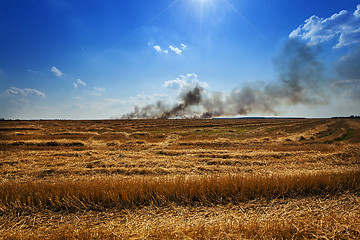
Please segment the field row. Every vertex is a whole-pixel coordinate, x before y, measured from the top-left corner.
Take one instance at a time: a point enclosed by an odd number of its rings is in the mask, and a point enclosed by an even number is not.
[[[35,212],[29,215],[10,212],[5,215],[0,215],[0,239],[119,239],[265,239],[360,239],[360,197],[356,194],[347,193],[340,196],[327,196],[323,197],[315,196],[296,199],[256,200],[234,205],[198,206],[178,206],[174,204],[164,207],[157,207],[151,206],[133,210],[82,211],[70,212]]]
[[[54,210],[54,211],[65,210],[69,211],[84,210],[124,209],[145,206],[162,206],[171,204],[190,205],[203,205],[237,203],[262,198],[266,199],[291,198],[319,195],[335,195],[346,192],[360,192],[360,171],[324,172],[314,174],[304,174],[261,176],[223,175],[194,176],[152,177],[122,178],[90,179],[86,181],[63,180],[51,183],[42,181],[17,182],[13,181],[4,182],[0,184],[0,212],[16,211],[20,212],[29,211]]]
[[[215,119],[211,120],[116,120],[94,121],[0,121],[0,239],[312,239],[360,239],[360,121],[356,119]]]
[[[13,121],[2,123],[0,130],[0,156],[2,160],[0,164],[1,180],[17,179],[26,181],[36,179],[53,181],[58,178],[74,178],[103,177],[116,175],[125,176],[137,176],[148,175],[152,176],[173,175],[234,174],[270,174],[288,172],[316,172],[324,170],[334,170],[338,171],[355,169],[360,165],[359,130],[359,121],[340,119],[292,119],[286,120],[187,120],[183,122],[177,120],[117,121],[31,121],[19,122]],[[100,134],[102,127],[108,129]]]

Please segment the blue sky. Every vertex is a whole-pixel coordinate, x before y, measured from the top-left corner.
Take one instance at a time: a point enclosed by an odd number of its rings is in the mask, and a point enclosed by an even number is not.
[[[262,101],[271,102],[273,111],[267,111],[250,105],[246,115],[269,115],[319,117],[356,114],[360,116],[360,76],[356,70],[346,69],[348,58],[354,69],[360,67],[356,54],[359,48],[360,34],[360,1],[298,0],[289,1],[283,0],[266,1],[260,0],[161,0],[155,1],[141,0],[0,0],[0,117],[28,119],[52,118],[63,119],[103,119],[120,116],[132,111],[135,105],[140,107],[160,101],[175,105],[184,90],[196,85],[203,87],[205,96],[210,98],[219,93],[225,100],[235,92],[243,92],[244,86],[282,89],[278,82],[281,75],[274,64],[288,41],[295,39],[318,52],[315,57],[323,64],[326,81],[318,80],[322,89],[316,104],[303,100],[295,103],[284,97],[269,99],[269,91],[261,90],[259,95],[267,94],[266,98],[257,96],[256,102]],[[235,115],[240,111],[231,109],[225,115]],[[271,96],[285,94],[283,90],[272,92]],[[303,88],[311,86],[308,82]]]

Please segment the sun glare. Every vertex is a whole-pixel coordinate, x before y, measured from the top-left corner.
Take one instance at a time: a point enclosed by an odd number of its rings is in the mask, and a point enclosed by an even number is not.
[[[195,0],[193,1],[202,4],[200,5],[205,5],[210,3],[212,0]]]
[[[200,1],[201,4],[207,4],[213,0],[197,0]]]

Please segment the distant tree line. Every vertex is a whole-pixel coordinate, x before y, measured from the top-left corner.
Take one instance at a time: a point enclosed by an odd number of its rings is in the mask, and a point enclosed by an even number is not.
[[[339,118],[360,118],[360,116],[350,115],[352,116],[344,117],[331,117],[336,119]]]

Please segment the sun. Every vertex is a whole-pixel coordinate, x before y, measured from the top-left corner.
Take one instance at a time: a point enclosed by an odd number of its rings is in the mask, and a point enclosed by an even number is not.
[[[202,5],[206,5],[211,3],[213,0],[193,0],[193,1],[198,3]]]
[[[205,9],[212,8],[212,7],[214,4],[215,0],[192,0],[193,3],[199,7],[200,7],[201,11],[205,11]]]
[[[196,0],[198,1],[202,4],[208,4],[213,1],[211,0]]]
[[[194,8],[194,12],[197,16],[199,18],[200,34],[201,34],[203,28],[204,22],[204,21],[207,17],[211,11],[215,9],[214,6],[216,0],[189,0],[189,1]]]

